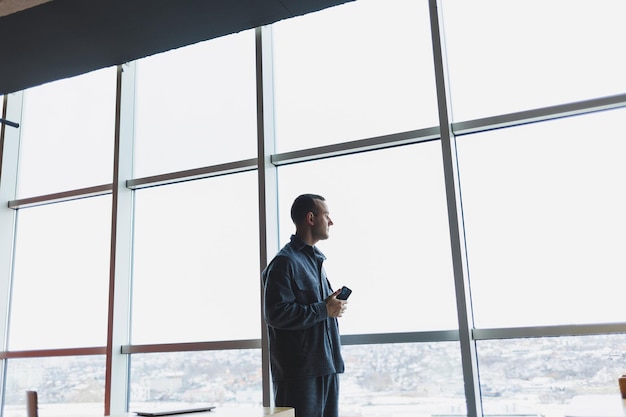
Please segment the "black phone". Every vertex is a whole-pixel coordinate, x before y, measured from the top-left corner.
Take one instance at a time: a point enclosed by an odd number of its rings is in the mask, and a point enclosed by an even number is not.
[[[341,291],[336,297],[337,299],[342,300],[347,300],[350,295],[352,292],[352,290],[345,286],[344,285],[341,289]]]

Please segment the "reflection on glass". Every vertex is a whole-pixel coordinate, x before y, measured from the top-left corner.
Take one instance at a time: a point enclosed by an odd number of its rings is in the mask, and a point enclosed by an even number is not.
[[[484,414],[497,415],[526,414],[550,416],[562,416],[572,402],[584,395],[613,395],[619,398],[619,392],[617,378],[624,373],[624,367],[626,335],[610,335],[478,341],[477,346]]]
[[[132,342],[136,344],[260,338],[261,323],[260,312],[260,294],[258,206],[256,172],[246,172],[136,191],[132,331]]]
[[[53,82],[26,90],[24,94],[23,116],[20,126],[20,164],[18,188],[18,197],[21,198],[110,183],[112,179],[115,115],[116,67],[111,67],[68,79]]]
[[[130,411],[144,409],[184,408],[194,406],[213,405],[217,407],[222,405],[235,406],[262,406],[261,349],[192,352],[135,354],[131,357],[130,402]]]
[[[622,17],[626,15],[626,2],[619,0],[596,2],[557,0],[547,2],[540,0],[519,0],[503,2],[496,0],[471,1],[443,1],[446,46],[454,119],[459,121],[508,113],[593,98],[626,93],[626,55],[615,52],[623,50],[626,30]]]
[[[350,299],[348,311],[340,320],[342,334],[457,329],[456,311],[440,145],[439,141],[420,144],[280,167],[278,171],[279,190],[280,238],[284,245],[295,230],[289,215],[290,206],[297,195],[304,193],[318,193],[326,198],[334,225],[330,230],[330,238],[317,244],[327,257],[325,267],[334,289],[346,284],[354,291]],[[393,300],[394,310],[391,318],[386,314],[381,315],[379,308],[373,308],[382,298]]]
[[[101,417],[104,412],[105,356],[81,356],[20,359],[10,359],[7,364],[5,401],[3,411],[3,417],[24,417],[26,413],[26,401],[25,390],[37,390],[39,406],[39,415],[43,417],[73,417],[86,416]]]
[[[137,62],[136,93],[136,146],[135,177],[141,177],[256,157],[256,91],[254,30],[250,30],[145,58]]]
[[[283,152],[412,130],[436,125],[438,120],[427,2],[417,2],[410,0],[360,0],[308,15],[282,21],[273,25],[277,151]]]
[[[13,288],[9,332],[9,349],[14,350],[102,346],[106,345],[111,217],[111,196],[103,196],[23,209],[19,209],[16,242]]]
[[[346,365],[346,371],[341,377],[340,415],[360,417],[375,417],[427,415],[466,415],[466,408],[459,346],[457,342],[439,342],[437,343],[417,343],[343,346],[343,354]]]
[[[624,321],[623,295],[626,291],[626,282],[623,278],[623,255],[626,251],[626,216],[626,196],[621,190],[626,179],[626,168],[623,162],[626,145],[620,134],[626,110],[616,110],[584,116],[472,135],[458,139],[458,156],[475,322],[477,327],[497,327],[616,322]]]

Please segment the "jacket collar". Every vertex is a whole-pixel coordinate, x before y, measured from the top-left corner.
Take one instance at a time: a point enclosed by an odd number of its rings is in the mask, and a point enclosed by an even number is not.
[[[325,255],[315,246],[311,246],[306,243],[300,238],[296,235],[294,233],[291,237],[291,243],[296,251],[303,251],[308,250],[312,251],[314,255],[321,257],[324,261],[326,259]]]

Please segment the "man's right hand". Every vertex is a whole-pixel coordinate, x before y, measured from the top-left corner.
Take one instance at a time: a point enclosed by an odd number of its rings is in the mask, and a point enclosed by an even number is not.
[[[347,307],[347,301],[338,299],[335,297],[341,293],[341,288],[332,294],[325,300],[328,316],[334,318],[341,317],[343,313]]]

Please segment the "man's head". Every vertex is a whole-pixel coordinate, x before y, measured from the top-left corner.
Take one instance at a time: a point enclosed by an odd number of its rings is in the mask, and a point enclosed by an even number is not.
[[[324,197],[314,194],[302,194],[295,199],[291,208],[291,217],[296,227],[296,234],[309,244],[313,245],[320,240],[328,239],[329,235],[329,228],[333,223],[329,215],[329,211]]]

